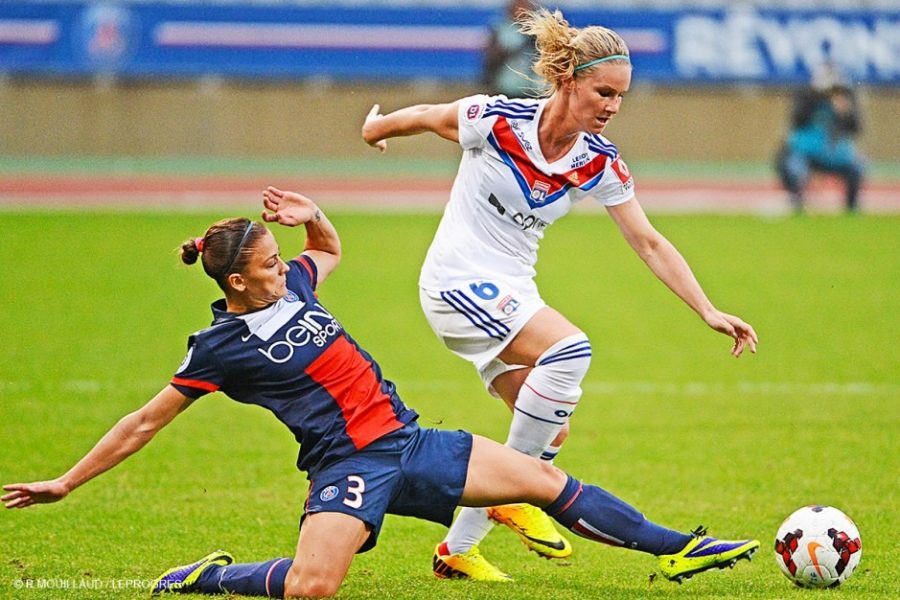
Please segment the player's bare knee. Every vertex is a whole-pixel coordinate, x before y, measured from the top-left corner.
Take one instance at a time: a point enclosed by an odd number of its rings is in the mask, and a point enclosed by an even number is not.
[[[537,461],[538,463],[533,482],[538,483],[533,504],[544,506],[556,499],[564,487],[568,478],[566,473],[551,463],[544,461]]]
[[[285,598],[298,598],[309,599],[328,598],[334,596],[338,591],[342,581],[330,577],[318,575],[306,575],[302,577],[296,576],[292,578],[290,571],[285,581]]]

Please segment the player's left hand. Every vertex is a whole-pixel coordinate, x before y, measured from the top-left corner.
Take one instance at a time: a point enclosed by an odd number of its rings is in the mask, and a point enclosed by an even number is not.
[[[270,186],[263,191],[263,202],[265,209],[261,215],[263,220],[270,223],[274,222],[291,227],[303,224],[315,219],[319,213],[319,209],[311,199],[295,192],[286,191]]]
[[[0,499],[7,509],[23,508],[40,503],[51,503],[63,499],[69,492],[68,488],[61,480],[49,480],[29,483],[21,483],[4,485],[3,489],[11,493],[3,495]]]
[[[719,311],[714,311],[714,313],[704,318],[706,322],[712,329],[734,338],[734,343],[730,353],[737,358],[741,355],[745,347],[748,347],[752,353],[756,353],[758,341],[758,337],[752,326],[742,320],[738,317]]]

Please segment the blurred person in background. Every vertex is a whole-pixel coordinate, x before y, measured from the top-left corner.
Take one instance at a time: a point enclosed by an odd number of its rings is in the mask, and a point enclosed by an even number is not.
[[[700,316],[709,327],[732,338],[732,354],[739,357],[745,347],[756,350],[757,337],[752,327],[737,317],[718,310],[707,297],[679,251],[652,226],[635,198],[634,180],[615,146],[601,134],[617,112],[630,85],[632,70],[628,48],[618,33],[603,27],[572,28],[560,13],[540,9],[526,13],[518,23],[523,34],[535,37],[538,57],[532,69],[548,83],[543,99],[523,99],[478,95],[445,104],[415,105],[382,116],[376,103],[365,120],[361,134],[366,142],[384,152],[388,138],[430,132],[461,145],[464,152],[445,212],[420,274],[420,301],[429,324],[448,349],[474,364],[488,390],[507,404],[513,415],[506,444],[523,453],[553,461],[568,433],[568,422],[579,401],[592,353],[591,343],[583,331],[543,301],[534,280],[538,246],[546,228],[569,212],[573,204],[591,196],[604,205],[627,241],[658,278]],[[497,521],[513,529],[529,549],[546,558],[567,558],[573,549],[544,513],[532,506],[523,504],[463,510],[433,555],[435,575],[504,582],[510,578],[481,554],[478,545]]]
[[[815,172],[828,173],[839,177],[843,182],[845,189],[845,204],[848,212],[858,211],[858,197],[863,175],[863,159],[856,147],[855,139],[861,130],[858,106],[854,92],[842,76],[836,65],[829,62],[822,65],[814,72],[810,87],[801,90],[794,98],[788,134],[776,158],[776,168],[783,186],[788,192],[793,210],[798,213],[803,211],[805,199],[804,194],[811,175]]]
[[[490,38],[484,52],[483,75],[483,82],[489,94],[502,94],[512,97],[528,96],[533,85],[527,74],[530,70],[534,57],[534,40],[520,31],[517,22],[529,11],[535,8],[533,0],[511,0],[507,6],[504,14],[491,23]]]

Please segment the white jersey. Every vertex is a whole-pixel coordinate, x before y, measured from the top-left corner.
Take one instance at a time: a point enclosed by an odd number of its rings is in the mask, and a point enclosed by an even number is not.
[[[625,202],[635,196],[633,179],[614,145],[600,135],[582,134],[570,151],[559,160],[549,164],[543,157],[538,140],[538,124],[547,99],[508,99],[504,96],[479,95],[462,99],[459,104],[459,142],[464,152],[448,203],[420,274],[419,286],[432,290],[448,290],[461,283],[494,278],[513,281],[534,278],[538,246],[546,227],[569,212],[573,204],[590,195],[608,207]]]

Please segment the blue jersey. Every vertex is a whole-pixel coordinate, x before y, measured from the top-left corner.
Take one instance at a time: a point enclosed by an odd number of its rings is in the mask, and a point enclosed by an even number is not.
[[[383,379],[379,365],[345,332],[339,321],[320,304],[314,292],[317,275],[315,263],[307,256],[302,255],[288,263],[287,295],[265,309],[240,315],[226,312],[224,298],[212,304],[214,320],[211,326],[190,336],[187,355],[170,384],[191,399],[219,390],[238,401],[267,408],[292,431],[301,446],[296,466],[312,475],[323,466],[350,455],[418,418],[417,413],[405,406],[397,394],[393,383]]]

